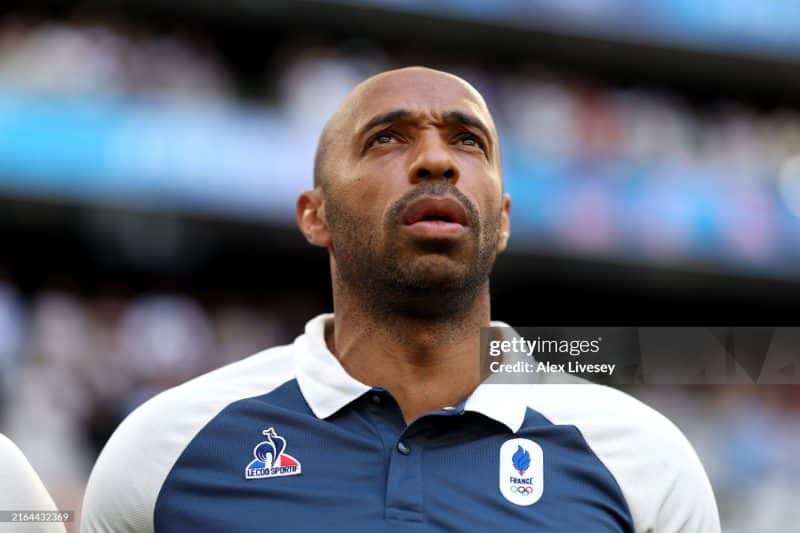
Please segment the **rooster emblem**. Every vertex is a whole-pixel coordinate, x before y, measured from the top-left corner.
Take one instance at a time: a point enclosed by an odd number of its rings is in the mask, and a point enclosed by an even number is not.
[[[258,443],[253,449],[254,458],[245,468],[245,479],[258,479],[298,475],[302,472],[300,461],[291,455],[285,452],[287,445],[286,439],[278,434],[273,426],[261,432],[265,439]]]
[[[286,447],[286,440],[275,432],[274,428],[271,427],[261,432],[267,439],[257,444],[254,450],[255,457],[266,465],[271,466],[276,466],[280,458]]]

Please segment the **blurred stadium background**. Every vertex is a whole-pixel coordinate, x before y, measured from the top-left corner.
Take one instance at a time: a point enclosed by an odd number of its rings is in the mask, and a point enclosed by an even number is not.
[[[493,315],[514,325],[782,325],[797,318],[800,288],[800,4],[775,0],[594,0],[324,1],[212,0],[66,1],[6,1],[0,7],[0,428],[24,450],[63,509],[79,509],[84,484],[97,453],[120,420],[138,404],[164,388],[297,335],[308,317],[331,308],[326,255],[305,245],[293,224],[295,194],[310,185],[313,153],[320,126],[351,87],[370,74],[399,65],[424,64],[459,73],[484,93],[500,127],[507,190],[513,195],[512,249],[498,261],[493,281]],[[800,386],[651,386],[630,391],[672,418],[694,443],[712,479],[726,533],[795,531],[800,515]]]

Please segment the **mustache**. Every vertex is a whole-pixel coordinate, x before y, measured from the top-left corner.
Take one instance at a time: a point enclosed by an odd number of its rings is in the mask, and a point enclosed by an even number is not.
[[[400,223],[402,215],[410,204],[421,196],[451,196],[461,203],[465,210],[468,220],[469,225],[476,228],[479,227],[480,218],[476,207],[459,189],[449,183],[437,182],[426,182],[417,186],[404,195],[392,205],[387,213],[386,220],[390,223]]]

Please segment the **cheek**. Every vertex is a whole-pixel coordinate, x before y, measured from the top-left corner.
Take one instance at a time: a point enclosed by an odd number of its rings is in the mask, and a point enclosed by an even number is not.
[[[331,226],[337,234],[335,238],[349,241],[355,244],[359,242],[374,241],[380,237],[383,225],[383,214],[376,192],[356,187],[352,190],[344,187],[339,191],[338,201],[335,209],[329,211],[329,215],[338,220],[331,220]]]
[[[382,225],[385,217],[393,202],[402,196],[408,189],[403,170],[400,165],[388,161],[383,165],[372,164],[359,166],[353,180],[348,186],[350,197],[355,208],[359,211],[361,219],[366,223]]]
[[[484,176],[480,179],[471,181],[470,184],[464,183],[461,189],[474,203],[484,224],[491,220],[495,219],[502,208],[503,202],[502,189],[498,183],[489,177]]]

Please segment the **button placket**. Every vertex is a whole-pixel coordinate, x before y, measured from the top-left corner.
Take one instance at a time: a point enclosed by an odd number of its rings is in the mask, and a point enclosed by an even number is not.
[[[386,518],[389,520],[424,521],[423,494],[423,473],[422,468],[423,436],[418,435],[412,438],[402,438],[396,442],[394,451],[391,455],[387,483],[386,502]]]

